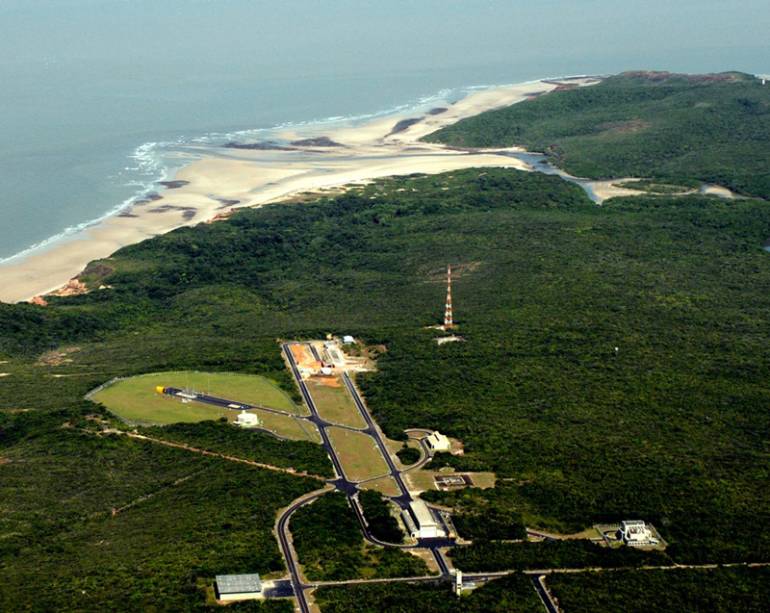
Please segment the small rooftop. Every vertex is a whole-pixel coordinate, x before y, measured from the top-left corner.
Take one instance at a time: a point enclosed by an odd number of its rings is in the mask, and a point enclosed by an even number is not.
[[[262,583],[259,574],[239,574],[237,575],[216,575],[216,581],[217,589],[220,595],[243,593],[250,593],[261,592],[262,588]]]

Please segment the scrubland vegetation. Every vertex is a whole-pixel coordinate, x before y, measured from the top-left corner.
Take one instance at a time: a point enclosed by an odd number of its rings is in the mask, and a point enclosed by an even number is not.
[[[579,188],[554,177],[490,169],[382,180],[341,196],[301,206],[273,206],[241,212],[226,222],[184,229],[123,249],[102,263],[111,273],[95,282],[113,288],[51,301],[51,306],[0,305],[0,353],[8,376],[0,380],[0,576],[7,601],[56,608],[142,608],[154,601],[185,609],[204,602],[196,585],[219,572],[280,570],[282,563],[272,532],[275,510],[319,482],[249,468],[116,437],[98,437],[67,427],[103,410],[81,399],[87,391],[112,377],[175,369],[267,375],[295,395],[276,339],[319,337],[330,330],[387,346],[376,372],[357,378],[375,417],[389,436],[403,438],[404,427],[432,427],[464,441],[465,456],[437,455],[432,468],[447,464],[462,470],[495,470],[496,488],[436,497],[458,506],[459,529],[477,542],[453,555],[468,564],[556,564],[583,554],[576,546],[517,548],[496,541],[520,535],[523,524],[571,533],[596,523],[637,517],[653,522],[670,545],[666,555],[678,563],[770,560],[770,534],[757,528],[770,520],[767,453],[770,364],[770,255],[760,248],[770,235],[770,209],[763,201],[657,196],[616,199],[596,208]],[[346,500],[335,493],[298,512],[291,525],[302,563],[315,578],[420,574],[419,560],[401,552],[366,550]],[[319,473],[324,460],[305,444],[280,442],[211,422],[165,429],[165,436]],[[320,592],[326,611],[347,611],[352,597],[377,609],[424,597],[436,611],[461,611],[430,586],[361,587]],[[443,314],[445,264],[453,263],[456,320],[465,342],[437,346],[431,329]],[[514,610],[518,583],[493,582],[462,602],[486,611]],[[112,518],[111,510],[150,493],[153,497]],[[40,358],[67,348],[66,356]]]
[[[742,194],[770,198],[770,87],[762,85],[759,79],[739,73],[699,76],[671,75],[664,73],[626,73],[606,79],[599,85],[557,92],[500,110],[490,111],[458,122],[428,136],[425,140],[467,147],[506,147],[520,144],[532,151],[545,152],[552,161],[574,175],[593,178],[652,177],[686,185],[696,179],[725,186]]]
[[[349,579],[417,576],[430,574],[425,563],[419,558],[399,549],[378,547],[365,542],[357,519],[344,494],[335,492],[323,496],[307,506],[301,508],[292,516],[291,529],[298,557],[307,578],[311,580],[338,580]]]

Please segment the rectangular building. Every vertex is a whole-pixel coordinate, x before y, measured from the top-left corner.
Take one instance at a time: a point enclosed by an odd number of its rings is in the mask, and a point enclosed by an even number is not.
[[[643,520],[627,520],[622,522],[620,530],[623,540],[627,545],[640,547],[656,545],[659,544],[659,540],[655,538],[650,529]]]
[[[409,509],[414,529],[411,535],[415,538],[439,538],[447,536],[435,517],[424,501],[418,499],[410,503]]]
[[[261,579],[258,574],[241,574],[237,575],[216,575],[216,587],[218,599],[222,601],[230,601],[255,599],[261,597],[262,587]]]

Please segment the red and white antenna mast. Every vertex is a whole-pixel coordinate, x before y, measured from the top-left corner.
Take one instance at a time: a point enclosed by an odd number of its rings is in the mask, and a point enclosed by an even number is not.
[[[447,270],[447,294],[445,306],[444,325],[444,329],[450,329],[454,327],[453,320],[452,298],[451,289],[452,280],[451,273],[451,265],[448,265]]]

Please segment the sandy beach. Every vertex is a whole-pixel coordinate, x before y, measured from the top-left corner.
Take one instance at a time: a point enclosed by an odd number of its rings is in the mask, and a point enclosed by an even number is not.
[[[20,260],[0,265],[0,300],[6,302],[24,301],[56,291],[80,273],[90,261],[107,257],[120,248],[181,227],[210,221],[235,209],[277,202],[300,194],[388,176],[415,173],[436,173],[472,167],[508,167],[530,170],[524,162],[490,151],[467,152],[419,142],[424,135],[464,118],[492,109],[503,107],[555,89],[559,84],[554,81],[538,81],[481,90],[454,103],[420,116],[395,114],[355,126],[285,132],[280,136],[290,141],[325,137],[337,145],[324,147],[324,140],[295,145],[288,149],[244,149],[201,147],[199,152],[188,148],[179,158],[193,160],[177,173],[172,184],[152,199],[141,202],[65,241]],[[596,80],[584,79],[570,83],[589,84]]]

